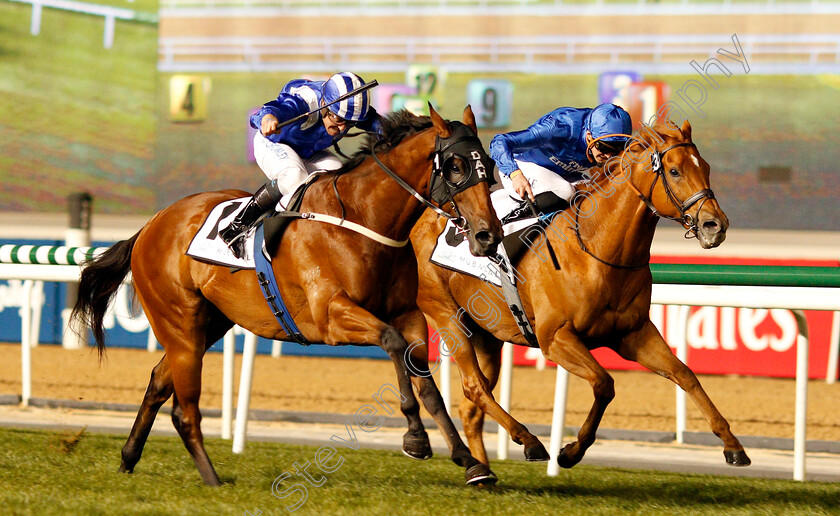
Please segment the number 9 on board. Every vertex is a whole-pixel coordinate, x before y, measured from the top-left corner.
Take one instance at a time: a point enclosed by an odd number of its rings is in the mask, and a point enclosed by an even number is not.
[[[512,106],[513,86],[511,82],[506,80],[486,80],[470,80],[467,89],[467,102],[471,107],[475,116],[478,128],[505,127],[510,124]]]

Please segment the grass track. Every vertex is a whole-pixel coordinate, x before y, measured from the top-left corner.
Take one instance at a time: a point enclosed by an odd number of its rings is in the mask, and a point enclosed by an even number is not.
[[[717,515],[721,514],[796,515],[835,515],[840,488],[835,484],[677,474],[580,466],[549,479],[544,473],[544,466],[513,461],[492,465],[502,480],[494,489],[474,489],[463,486],[463,471],[441,456],[422,463],[411,461],[396,452],[339,449],[345,461],[336,472],[323,475],[312,465],[308,471],[327,478],[321,488],[309,486],[307,501],[295,514],[619,514]],[[206,445],[224,484],[220,489],[205,488],[178,438],[151,438],[134,475],[123,475],[116,472],[124,436],[84,434],[74,448],[66,444],[70,435],[52,432],[0,429],[0,514],[238,514],[285,514],[294,497],[280,499],[271,494],[272,481],[284,471],[291,471],[294,463],[313,462],[316,447],[250,442],[244,455],[231,454],[229,442],[209,438]],[[282,484],[281,493],[292,484]]]

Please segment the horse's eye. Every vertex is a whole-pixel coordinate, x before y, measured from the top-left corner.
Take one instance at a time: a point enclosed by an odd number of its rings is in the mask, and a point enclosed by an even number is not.
[[[670,174],[672,178],[679,178],[680,176],[680,174],[678,170],[674,168],[672,168],[669,170],[669,174]]]
[[[447,168],[447,172],[450,181],[456,183],[463,179],[465,173],[465,169],[464,162],[459,159],[451,159]]]

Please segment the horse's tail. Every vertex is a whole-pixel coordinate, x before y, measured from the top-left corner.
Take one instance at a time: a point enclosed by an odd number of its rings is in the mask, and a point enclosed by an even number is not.
[[[71,318],[90,328],[96,341],[100,359],[104,353],[105,345],[104,317],[109,305],[131,268],[131,258],[134,245],[140,233],[139,232],[129,239],[118,242],[97,257],[84,263],[78,288],[78,298],[72,311]]]

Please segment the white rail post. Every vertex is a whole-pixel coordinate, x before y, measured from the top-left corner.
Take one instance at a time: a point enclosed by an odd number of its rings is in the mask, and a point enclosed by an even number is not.
[[[830,333],[829,352],[826,376],[826,382],[830,384],[835,383],[837,379],[838,366],[838,362],[840,359],[840,312],[834,310],[832,320],[832,328]]]
[[[550,437],[549,450],[550,459],[547,468],[547,474],[550,476],[558,476],[560,468],[557,459],[561,449],[565,425],[565,419],[567,403],[569,376],[569,372],[557,364],[557,371],[554,402]]]
[[[282,341],[274,340],[272,344],[271,356],[274,358],[279,358],[282,354]]]
[[[256,335],[246,332],[243,353],[237,407],[232,449],[233,453],[242,453],[244,450],[245,438],[250,400],[250,392],[252,384],[253,370],[255,358],[257,341]]]
[[[799,481],[804,481],[806,470],[806,458],[807,399],[809,360],[809,336],[807,322],[804,313],[800,310],[791,310],[796,318],[799,329],[799,334],[797,338],[795,422],[793,479]]]
[[[679,307],[678,316],[678,320],[668,324],[676,323],[679,327],[675,333],[677,337],[676,346],[677,350],[676,357],[686,365],[688,352],[687,337],[687,332],[688,320],[690,313],[690,307],[684,305]],[[684,435],[687,425],[686,393],[678,384],[676,388],[676,439],[677,443],[684,444]]]
[[[441,394],[447,413],[452,414],[451,385],[451,357],[450,355],[453,350],[447,348],[443,338],[439,336],[438,341],[438,348],[440,363],[440,388]],[[449,354],[445,354],[444,350],[448,352]]]
[[[500,385],[499,404],[505,411],[510,412],[512,385],[513,344],[509,342],[504,342],[502,347],[500,376],[499,381]],[[508,457],[510,439],[507,430],[499,423],[497,437],[497,458],[505,461]]]
[[[32,12],[30,29],[31,35],[39,35],[40,31],[42,12],[42,4],[33,1],[32,6]]]
[[[157,340],[153,330],[150,323],[147,338],[147,351],[151,352],[155,352],[157,349]]]
[[[32,296],[33,280],[25,280],[23,283],[24,297],[21,309],[22,326],[21,345],[21,375],[22,379],[21,400],[21,406],[28,407],[31,396],[31,352],[32,348],[31,343],[32,335]]]
[[[33,283],[32,304],[30,305],[32,310],[31,331],[31,347],[37,347],[40,339],[40,330],[42,315],[44,300],[44,288],[43,290],[44,281],[38,280]]]
[[[232,439],[233,391],[233,384],[235,348],[235,336],[232,328],[225,335],[223,339],[223,390],[221,439]]]
[[[104,18],[105,20],[104,25],[103,44],[104,48],[109,49],[112,47],[114,38],[115,28],[115,15],[105,15]]]

